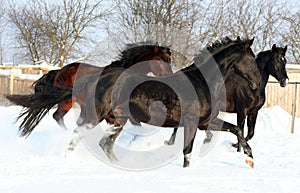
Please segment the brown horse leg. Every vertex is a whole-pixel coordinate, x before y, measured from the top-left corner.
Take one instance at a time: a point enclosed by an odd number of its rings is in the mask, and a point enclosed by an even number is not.
[[[165,141],[164,144],[169,145],[173,145],[175,142],[175,140],[178,128],[174,128],[173,132],[170,138],[170,139]]]
[[[58,108],[57,109],[53,115],[53,117],[57,122],[60,126],[66,129],[68,128],[65,126],[63,118],[66,113],[72,108],[72,99],[68,99],[68,100],[63,101],[58,104]]]

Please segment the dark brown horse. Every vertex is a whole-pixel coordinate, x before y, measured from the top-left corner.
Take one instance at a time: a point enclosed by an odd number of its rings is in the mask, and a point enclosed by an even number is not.
[[[172,70],[170,65],[171,59],[171,53],[169,48],[156,45],[132,44],[128,44],[126,49],[120,53],[120,59],[111,63],[111,64],[104,67],[99,67],[91,65],[84,63],[72,63],[65,66],[59,70],[55,70],[51,71],[44,75],[38,80],[34,84],[35,92],[42,92],[47,93],[47,85],[52,84],[58,87],[64,87],[72,85],[75,81],[83,76],[90,74],[101,73],[104,69],[108,69],[114,67],[130,68],[132,70],[138,73],[144,74],[148,74],[150,72],[157,76],[163,76],[167,75],[172,74]],[[66,128],[64,123],[63,118],[68,111],[72,108],[75,97],[58,103],[57,109],[53,115],[53,117],[61,127]],[[83,93],[76,96],[77,100],[81,108],[81,112],[77,124],[80,125],[85,121],[86,114],[85,110],[86,102],[85,96],[85,92],[81,92]],[[143,65],[134,65],[141,62],[143,62]],[[26,104],[22,104],[23,106]]]
[[[281,87],[285,87],[287,85],[286,81],[288,78],[285,66],[286,66],[286,62],[285,55],[287,48],[287,46],[283,48],[282,47],[278,47],[274,44],[271,50],[261,52],[257,55],[256,60],[257,66],[260,72],[258,78],[262,79],[262,84],[259,85],[257,89],[254,90],[249,88],[247,81],[234,73],[230,72],[229,78],[225,80],[226,94],[226,106],[221,110],[232,113],[237,113],[237,124],[243,135],[244,135],[244,127],[246,116],[247,120],[248,133],[246,137],[247,142],[253,137],[258,111],[261,109],[265,102],[265,89],[270,75],[277,79]],[[173,133],[170,139],[164,143],[170,145],[174,144],[176,136],[177,128],[175,128]],[[212,135],[208,130],[206,131],[207,137],[205,141],[209,141]],[[238,151],[240,151],[240,145],[234,144]]]
[[[108,118],[116,119],[115,124],[116,128],[101,139],[99,143],[106,154],[112,161],[116,159],[113,150],[114,142],[121,131],[128,118],[130,118],[138,122],[142,122],[163,127],[173,127],[184,126],[184,148],[183,150],[185,167],[189,165],[189,155],[192,151],[193,143],[196,134],[197,128],[226,131],[234,133],[240,139],[245,154],[250,158],[253,158],[251,149],[242,135],[240,130],[232,124],[223,121],[217,118],[217,116],[221,107],[222,99],[225,99],[224,82],[228,77],[229,71],[234,71],[243,77],[247,78],[247,82],[254,87],[260,84],[255,77],[258,72],[255,62],[255,57],[250,47],[254,40],[242,40],[238,39],[234,41],[228,38],[226,38],[208,47],[208,50],[201,52],[195,59],[193,64],[167,77],[150,77],[135,73],[131,71],[120,68],[114,68],[105,70],[97,80],[95,91],[93,96],[88,96],[88,102],[92,98],[96,101],[89,105],[94,105],[98,118],[98,123]],[[29,135],[41,118],[57,103],[75,96],[88,86],[87,82],[90,82],[91,78],[86,76],[76,81],[73,86],[65,88],[51,87],[51,92],[24,96],[23,100],[30,104],[18,118],[25,116],[19,130],[24,135]],[[251,159],[247,163],[253,167],[253,162]],[[165,115],[163,121],[160,115]],[[133,90],[127,89],[133,86]]]
[[[45,94],[45,100],[49,100],[46,95],[53,91],[53,86],[59,88],[64,88],[81,77],[86,76],[96,77],[96,80],[103,70],[113,68],[129,68],[133,71],[138,73],[145,74],[151,72],[155,75],[160,76],[168,75],[173,73],[170,65],[171,61],[171,50],[167,47],[155,45],[139,43],[140,44],[128,44],[126,49],[121,52],[119,60],[113,62],[109,65],[105,67],[98,67],[83,63],[73,63],[66,66],[59,70],[50,71],[50,72],[44,75],[37,81],[34,84],[35,93],[32,95],[8,95],[5,97],[15,104],[28,108],[33,108],[32,103],[27,101],[41,95]],[[20,126],[21,136],[25,136],[29,135],[42,118],[50,109],[43,110],[46,110],[42,112],[38,110],[32,110],[30,114],[39,114],[38,118],[34,119],[28,119],[26,117]],[[53,116],[62,127],[65,127],[63,121],[63,117],[71,107],[72,103],[75,97],[73,96],[57,102],[58,108]],[[79,120],[76,123],[81,122],[81,124],[85,121],[86,115],[86,98],[85,98],[87,90],[83,87],[80,93],[77,93],[76,98],[81,107],[81,112]],[[27,113],[21,113],[19,118],[26,114]],[[86,83],[92,83],[93,79]],[[106,121],[110,122],[109,117]],[[23,127],[27,128],[24,130],[21,129]]]

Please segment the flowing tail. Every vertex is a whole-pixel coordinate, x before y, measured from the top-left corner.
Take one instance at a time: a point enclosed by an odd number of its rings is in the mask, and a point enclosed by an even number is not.
[[[52,85],[57,74],[60,70],[52,70],[50,71],[42,76],[42,77],[35,81],[32,85],[33,88],[34,86],[34,92],[36,93],[40,92],[44,92],[47,93],[47,91],[48,85]]]
[[[82,91],[86,87],[89,82],[87,78],[82,78],[78,80],[77,79],[76,83],[71,86],[67,87],[56,87],[52,85],[47,85],[47,93],[41,92],[43,93],[36,93],[28,95],[6,95],[5,97],[13,103],[20,105],[24,107],[21,112],[17,118],[17,120],[23,117],[23,121],[19,127],[20,136],[25,137],[29,136],[34,129],[42,119],[49,111],[52,107],[62,101],[72,98],[72,96],[76,95]]]

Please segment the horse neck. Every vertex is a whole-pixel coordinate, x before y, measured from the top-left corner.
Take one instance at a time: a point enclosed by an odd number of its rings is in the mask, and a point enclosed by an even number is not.
[[[119,60],[119,61],[115,63],[112,67],[116,67],[117,64],[119,68],[120,67],[127,69],[129,68],[135,72],[143,74],[147,74],[147,73],[151,72],[151,66],[150,68],[148,60],[152,60],[150,59],[152,58],[146,59],[142,57],[138,57],[130,58],[130,57],[128,58]]]
[[[272,64],[271,57],[271,51],[264,51],[266,52],[261,52],[256,59],[256,62],[262,78],[262,85],[261,83],[262,88],[265,88],[269,78],[270,74],[268,70],[268,65],[270,65]]]
[[[237,53],[232,53],[224,57],[223,55],[220,59],[219,57],[214,57],[224,78],[226,78],[227,73],[230,68],[231,67],[233,62],[241,55]]]

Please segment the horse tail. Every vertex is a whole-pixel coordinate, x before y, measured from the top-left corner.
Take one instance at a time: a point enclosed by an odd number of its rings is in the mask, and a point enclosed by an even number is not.
[[[73,85],[66,87],[58,87],[51,85],[47,85],[47,93],[41,92],[36,93],[28,95],[6,95],[5,97],[13,103],[20,105],[24,107],[17,118],[17,120],[23,117],[22,123],[19,127],[20,136],[25,137],[29,136],[34,129],[39,123],[45,115],[49,112],[52,107],[62,101],[72,98],[72,96],[76,95],[82,91],[86,86],[89,80],[83,79],[79,79],[76,83],[73,89]]]
[[[37,92],[47,92],[47,90],[45,90],[47,87],[47,85],[53,84],[55,78],[57,74],[60,70],[52,70],[50,71],[42,76],[42,77],[35,81],[32,85],[33,88],[34,86],[34,91]]]

